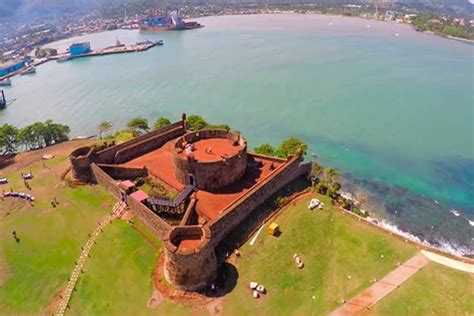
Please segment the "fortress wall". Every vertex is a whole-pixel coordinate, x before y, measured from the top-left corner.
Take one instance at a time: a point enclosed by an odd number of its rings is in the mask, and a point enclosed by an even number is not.
[[[96,182],[105,188],[109,193],[115,197],[115,198],[120,199],[121,196],[120,192],[121,192],[115,180],[111,177],[104,171],[98,166],[94,163],[92,163],[91,166],[92,171],[95,177]]]
[[[205,162],[200,162],[189,157],[189,159],[184,159],[185,157],[174,155],[175,175],[180,182],[185,184],[189,184],[189,174],[193,174],[195,179],[195,183],[199,189],[206,190],[211,190],[223,187],[231,184],[237,181],[242,177],[246,170],[247,162],[247,155],[246,148],[242,148],[237,154],[224,160]]]
[[[287,164],[283,166],[268,178],[259,184],[254,188],[241,197],[226,209],[220,217],[209,223],[212,235],[212,242],[215,247],[223,239],[243,220],[259,205],[263,203],[267,199],[290,182],[301,176],[310,172],[311,165],[309,163],[301,164],[302,159],[298,157],[294,157],[289,160]]]
[[[137,168],[125,167],[117,165],[101,164],[97,164],[98,166],[110,176],[114,179],[119,179],[123,180],[130,179],[128,180],[134,179],[140,177],[144,177],[148,176],[148,172],[146,168]]]
[[[283,163],[287,161],[287,159],[283,158],[276,157],[272,156],[268,156],[254,153],[249,153],[253,158],[258,159],[265,159],[265,160],[274,162],[279,163]]]
[[[221,188],[236,182],[242,177],[246,170],[247,164],[247,155],[246,148],[244,148],[235,156],[229,158],[224,161],[210,162],[199,163],[195,161],[192,162],[197,165],[194,167],[196,182],[199,189],[210,190]]]
[[[191,132],[186,134],[175,143],[176,150],[173,155],[175,170],[175,176],[182,184],[190,184],[189,174],[194,175],[195,184],[199,189],[206,190],[214,190],[231,184],[237,181],[242,177],[246,170],[247,164],[247,145],[246,140],[237,133],[233,132],[230,133],[225,130],[213,130],[207,129],[196,132]],[[205,139],[228,139],[233,142],[237,143],[240,148],[238,152],[232,156],[223,159],[217,156],[215,161],[197,161],[191,156],[186,156],[182,154],[183,142],[192,143]]]
[[[116,154],[119,150],[123,149],[131,145],[139,143],[143,141],[161,134],[178,127],[183,127],[184,125],[183,121],[179,121],[159,129],[150,132],[131,140],[102,150],[97,152],[100,161],[104,163],[114,163],[114,158]]]
[[[147,153],[151,151],[159,148],[167,142],[184,134],[186,132],[181,125],[176,127],[172,128],[153,135],[137,142],[132,143],[118,150],[115,155],[114,162],[117,163],[122,163],[130,160]]]
[[[204,227],[195,225],[197,226],[182,226],[174,227],[169,235],[169,239],[165,241],[165,264],[164,273],[167,280],[176,287],[182,290],[192,291],[197,290],[213,282],[217,275],[217,262],[213,246],[211,242],[211,233],[208,227]],[[196,247],[191,249],[181,249],[177,246],[182,239],[191,239],[196,240]]]
[[[222,129],[204,129],[199,131],[194,132],[190,132],[184,135],[176,144],[176,148],[183,148],[182,141],[184,140],[188,143],[193,143],[199,140],[207,139],[212,138],[220,138],[233,140],[237,139],[238,134],[234,132],[228,132]]]
[[[135,200],[129,196],[126,196],[128,205],[130,210],[158,237],[162,239],[166,238],[171,227],[163,220],[156,214],[149,209],[143,204]],[[121,192],[122,192],[119,188],[117,182],[104,171],[100,169],[94,162],[91,166],[96,179],[98,184],[102,186],[111,194],[116,198],[119,199],[121,198]]]
[[[129,207],[133,214],[137,216],[145,226],[153,232],[156,236],[162,240],[166,238],[171,230],[171,226],[162,219],[145,205],[139,202],[128,196],[127,197],[127,203]]]

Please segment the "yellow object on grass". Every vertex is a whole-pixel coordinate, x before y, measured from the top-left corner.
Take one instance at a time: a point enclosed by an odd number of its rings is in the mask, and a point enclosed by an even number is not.
[[[279,225],[276,223],[275,222],[271,223],[268,227],[267,232],[268,230],[268,234],[272,235],[276,235],[279,231]]]

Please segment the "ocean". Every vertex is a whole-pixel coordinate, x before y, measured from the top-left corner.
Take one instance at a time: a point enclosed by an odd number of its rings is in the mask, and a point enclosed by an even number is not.
[[[474,81],[473,45],[415,31],[408,25],[343,17],[316,15],[279,14],[275,15],[231,16],[200,18],[205,28],[183,32],[149,33],[121,30],[88,35],[49,44],[63,51],[73,42],[90,41],[93,49],[113,45],[117,38],[126,45],[147,39],[153,40],[164,39],[165,45],[146,52],[80,59],[63,63],[52,62],[39,66],[35,75],[12,78],[12,87],[5,89],[7,99],[16,100],[0,114],[0,124],[7,123],[21,126],[40,120],[52,119],[70,126],[74,136],[97,134],[97,125],[104,120],[110,120],[116,129],[123,129],[129,119],[139,115],[148,118],[151,123],[161,115],[177,120],[183,112],[199,114],[214,123],[226,123],[244,134],[252,148],[262,143],[276,145],[290,136],[300,137],[309,144],[308,160],[316,156],[325,165],[334,167],[343,174],[346,188],[367,200],[364,207],[398,229],[458,254],[472,252],[474,225]]]

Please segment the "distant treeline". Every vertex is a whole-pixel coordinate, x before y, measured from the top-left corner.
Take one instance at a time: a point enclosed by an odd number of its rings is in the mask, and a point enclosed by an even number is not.
[[[454,25],[443,21],[438,19],[434,16],[429,14],[421,14],[413,20],[413,24],[416,30],[421,31],[430,31],[444,35],[456,37],[461,38],[474,39],[474,29],[468,26],[464,26]]]
[[[56,123],[51,120],[48,120],[44,122],[37,122],[22,128],[16,127],[10,124],[5,124],[0,127],[0,155],[6,155],[13,154],[21,150],[31,150],[46,147],[58,143],[69,140],[68,134],[70,133],[70,128],[66,125]]]

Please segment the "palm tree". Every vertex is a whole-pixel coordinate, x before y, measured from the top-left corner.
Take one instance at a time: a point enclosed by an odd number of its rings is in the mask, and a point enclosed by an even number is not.
[[[100,123],[98,127],[99,131],[99,139],[102,139],[102,134],[108,131],[112,128],[112,123],[109,121],[104,121]]]

